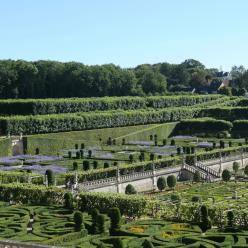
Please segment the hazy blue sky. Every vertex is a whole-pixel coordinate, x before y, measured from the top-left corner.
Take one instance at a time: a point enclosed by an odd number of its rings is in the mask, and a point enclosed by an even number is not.
[[[162,62],[179,63],[188,58],[194,58],[200,60],[207,66],[228,69],[235,64],[248,66],[248,0],[38,0],[0,0],[0,59],[22,59],[31,60],[46,59],[64,61],[78,61],[88,64],[114,63],[126,67],[134,66],[138,64]]]

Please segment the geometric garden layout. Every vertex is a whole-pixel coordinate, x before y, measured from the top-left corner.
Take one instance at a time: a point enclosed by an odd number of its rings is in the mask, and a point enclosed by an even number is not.
[[[146,97],[145,103],[135,109],[128,111],[128,104],[134,104],[133,99],[127,97],[125,101],[126,106],[113,107],[116,99],[111,99],[107,109],[98,109],[97,98],[91,101],[94,111],[89,113],[85,110],[73,112],[33,115],[29,117],[25,114],[6,116],[2,114],[0,120],[2,136],[0,142],[0,242],[16,242],[23,247],[28,243],[60,247],[107,247],[111,248],[166,247],[248,247],[248,185],[247,181],[248,169],[248,117],[245,98],[214,95],[209,96],[201,95],[163,96],[163,101],[158,97]],[[53,100],[46,103],[56,106],[64,103]],[[87,101],[78,99],[70,101],[77,101],[85,108]],[[0,104],[6,104],[5,100],[0,100]],[[116,114],[118,108],[120,113]]]

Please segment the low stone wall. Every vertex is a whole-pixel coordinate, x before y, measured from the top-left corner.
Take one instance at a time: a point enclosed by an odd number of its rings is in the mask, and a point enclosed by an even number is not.
[[[79,184],[79,190],[85,190],[91,192],[100,192],[125,193],[125,189],[128,184],[132,184],[138,192],[150,191],[156,188],[157,180],[160,176],[164,176],[166,179],[170,175],[174,175],[177,179],[186,180],[192,180],[193,176],[193,173],[184,169],[180,166],[172,168],[165,168],[163,169],[137,173],[129,175],[120,176],[119,178],[106,179],[106,181],[98,182],[97,181],[93,183],[89,181],[89,185],[85,184]],[[206,165],[213,170],[221,174],[224,169],[233,170],[233,162],[237,161],[240,165],[240,169],[244,168],[247,163],[248,165],[248,154],[241,154],[236,156],[228,157],[224,157],[220,159],[210,160],[206,161],[202,161],[202,164]]]
[[[29,243],[19,242],[11,240],[1,240],[0,243],[0,248],[58,248],[54,246],[48,246],[35,244]]]

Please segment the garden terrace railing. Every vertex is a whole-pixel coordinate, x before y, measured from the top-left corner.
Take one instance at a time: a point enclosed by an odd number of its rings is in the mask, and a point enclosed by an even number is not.
[[[51,248],[51,246],[37,244],[31,243],[21,242],[10,240],[0,240],[0,248]],[[57,248],[54,246],[52,246],[52,248]]]
[[[195,165],[196,167],[204,171],[212,176],[217,177],[217,178],[221,177],[220,173],[214,170],[200,162],[197,162]]]
[[[206,172],[201,171],[194,167],[186,164],[183,164],[182,169],[183,170],[185,170],[193,174],[197,172],[198,171],[200,175],[201,178],[205,180],[209,177],[208,176]]]
[[[115,177],[91,181],[84,182],[78,184],[79,188],[79,189],[88,190],[93,188],[97,188],[115,184],[122,183],[130,182],[139,179],[137,180],[148,178],[152,178],[157,177],[161,175],[168,174],[176,173],[180,171],[181,167],[177,166],[179,167],[174,168],[160,169],[155,169],[147,171],[143,172],[134,172],[130,174],[126,175],[118,175]]]

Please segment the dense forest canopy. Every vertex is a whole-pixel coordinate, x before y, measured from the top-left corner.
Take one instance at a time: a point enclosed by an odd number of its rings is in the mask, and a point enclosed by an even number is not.
[[[195,88],[208,85],[209,82],[214,83],[220,79],[216,76],[219,72],[217,68],[208,69],[200,62],[189,58],[180,64],[159,63],[157,64],[146,64],[140,65],[134,68],[124,68],[111,64],[90,66],[75,62],[69,62],[65,63],[54,61],[38,61],[30,62],[22,60],[0,60],[0,98],[50,98],[73,97],[119,96],[136,95],[153,95],[164,94],[168,92],[185,91]],[[234,66],[231,72],[232,80],[232,87],[238,92],[241,88],[243,93],[248,87],[248,71],[242,66],[238,67]]]

